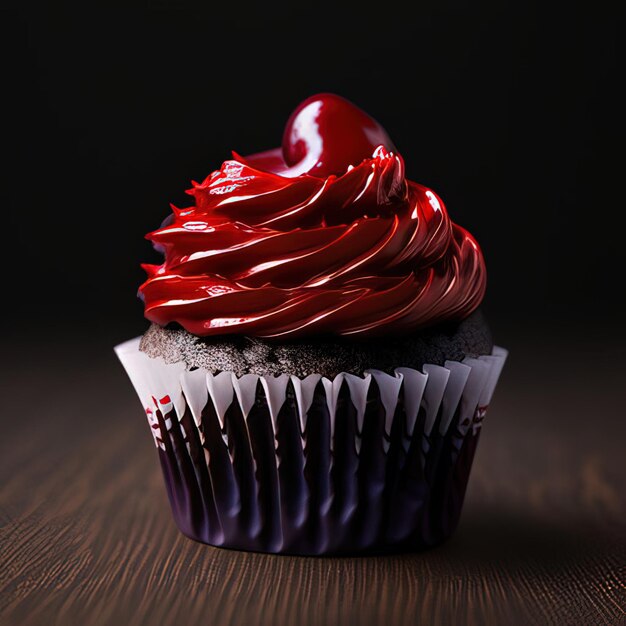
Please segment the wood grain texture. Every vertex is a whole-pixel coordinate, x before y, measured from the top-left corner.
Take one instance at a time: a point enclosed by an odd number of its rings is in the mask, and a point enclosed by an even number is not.
[[[624,444],[626,433],[623,350],[577,345],[575,354],[555,340],[548,344],[512,338],[506,344],[513,352],[486,421],[460,527],[451,542],[425,553],[363,558],[312,558],[284,557],[220,550],[194,543],[179,534],[171,518],[156,455],[138,400],[103,337],[64,347],[37,345],[38,353],[50,356],[34,363],[23,343],[9,347],[2,379],[3,405],[0,428],[0,625],[145,624],[225,625],[236,624],[613,624],[626,623],[626,550]]]

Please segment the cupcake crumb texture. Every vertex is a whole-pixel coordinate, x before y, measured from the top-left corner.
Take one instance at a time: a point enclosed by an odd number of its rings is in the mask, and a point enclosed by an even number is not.
[[[493,344],[490,332],[482,314],[478,310],[460,323],[436,327],[408,337],[372,339],[357,341],[341,338],[320,338],[316,340],[280,342],[245,336],[223,336],[218,339],[199,338],[182,329],[167,329],[153,323],[140,340],[140,350],[152,358],[161,357],[167,363],[185,362],[187,369],[201,367],[213,373],[232,370],[238,377],[249,373],[261,375],[293,374],[302,378],[310,374],[315,373],[331,378],[342,372],[361,374],[368,369],[377,369],[392,374],[394,369],[401,366],[419,369],[426,363],[443,365],[446,360],[460,361],[465,357],[491,353]]]

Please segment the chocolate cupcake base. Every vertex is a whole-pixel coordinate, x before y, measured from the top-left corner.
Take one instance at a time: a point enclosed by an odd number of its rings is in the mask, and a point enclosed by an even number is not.
[[[507,353],[495,347],[491,355],[412,368],[396,368],[392,375],[375,369],[358,376],[343,372],[331,379],[315,374],[303,378],[282,374],[276,377],[226,372],[214,375],[202,369],[187,370],[182,363],[169,364],[140,352],[138,338],[115,348],[144,406],[158,452],[174,517],[181,531],[190,538],[219,547],[275,553],[312,555],[351,554],[423,549],[446,540],[457,525],[483,419]]]
[[[459,361],[468,356],[476,356],[491,353],[493,346],[492,336],[485,317],[479,309],[460,322],[448,322],[398,337],[389,336],[360,339],[356,337],[319,337],[285,341],[272,340],[242,335],[227,335],[216,337],[198,337],[181,328],[165,328],[153,323],[141,338],[140,349],[151,357],[161,357],[167,363],[185,363],[188,370],[199,367],[211,372],[230,371],[238,376],[249,373],[265,376],[275,376],[285,372],[303,378],[314,372],[331,379],[344,371],[359,375],[371,367],[392,374],[399,363],[406,367],[420,369],[427,363],[442,365],[448,360]]]

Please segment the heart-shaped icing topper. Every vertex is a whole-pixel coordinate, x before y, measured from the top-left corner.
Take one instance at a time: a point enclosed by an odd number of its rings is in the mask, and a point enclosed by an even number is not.
[[[359,108],[344,98],[333,94],[324,93],[309,97],[298,106],[291,115],[284,130],[282,147],[246,157],[245,161],[255,168],[273,172],[283,176],[294,177],[305,173],[320,178],[344,174],[350,165],[356,166],[365,159],[370,158],[377,147],[382,145],[389,151],[395,150],[392,142],[381,125]]]

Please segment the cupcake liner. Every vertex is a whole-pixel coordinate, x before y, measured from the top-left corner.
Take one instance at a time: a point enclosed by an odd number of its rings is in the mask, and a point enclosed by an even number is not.
[[[169,364],[139,351],[139,337],[114,348],[143,405],[159,455],[174,517],[182,532],[195,540],[221,547],[268,552],[312,555],[413,550],[435,545],[450,536],[458,521],[482,422],[506,358],[506,349],[494,347],[492,355],[445,362],[444,366],[425,364],[421,371],[398,366],[393,375],[372,369],[359,376],[343,372],[331,380],[315,373],[304,378],[285,373],[275,377],[250,374],[239,377],[229,371],[214,375],[203,369],[187,370],[183,363]]]

